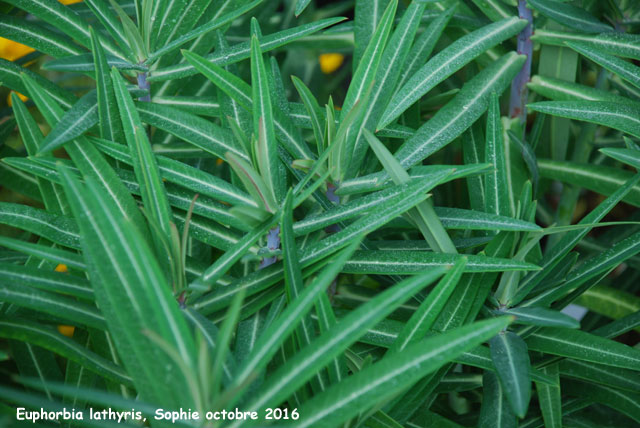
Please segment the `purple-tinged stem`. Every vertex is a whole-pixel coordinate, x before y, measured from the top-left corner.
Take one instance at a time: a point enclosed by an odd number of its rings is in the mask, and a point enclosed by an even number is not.
[[[147,80],[147,73],[139,73],[137,76],[137,80],[138,86],[140,89],[145,90],[147,91],[147,95],[141,97],[140,96],[139,101],[151,102],[150,89],[150,84]]]
[[[268,232],[267,237],[267,248],[272,251],[278,250],[280,247],[280,227],[275,227]],[[275,263],[278,258],[274,256],[272,257],[264,257],[260,263],[260,269],[264,268],[271,265]]]
[[[530,80],[533,49],[531,38],[533,26],[533,20],[532,11],[526,7],[526,0],[518,0],[518,7],[519,17],[528,21],[527,25],[518,36],[517,43],[517,52],[527,57],[522,69],[515,78],[511,85],[510,105],[509,114],[511,118],[518,117],[523,125],[524,130],[526,127],[526,105],[528,97],[528,91],[527,84]]]

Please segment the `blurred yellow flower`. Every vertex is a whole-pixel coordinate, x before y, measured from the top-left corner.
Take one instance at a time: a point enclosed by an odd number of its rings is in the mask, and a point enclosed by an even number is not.
[[[8,94],[7,99],[7,105],[10,107],[12,107],[12,103],[11,94],[15,92],[22,101],[25,102],[28,100],[28,97],[16,91],[12,91]]]
[[[13,61],[22,57],[34,51],[34,49],[27,46],[5,38],[0,37],[0,57],[9,61]]]
[[[83,0],[57,0],[61,3],[65,5],[68,5],[81,2]]]
[[[74,333],[75,329],[75,327],[74,326],[64,325],[57,325],[58,332],[67,337],[72,337]]]
[[[324,74],[330,74],[334,72],[343,64],[344,60],[344,55],[337,53],[329,53],[325,54],[321,54],[319,57],[319,61],[321,70]]]
[[[68,267],[64,264],[58,264],[55,269],[56,272],[68,272]]]

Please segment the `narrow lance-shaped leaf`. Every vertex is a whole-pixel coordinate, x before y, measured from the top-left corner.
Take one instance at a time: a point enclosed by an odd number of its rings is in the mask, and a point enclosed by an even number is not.
[[[490,173],[485,176],[485,211],[499,215],[508,216],[513,215],[513,204],[510,204],[510,193],[508,186],[505,152],[505,144],[503,136],[503,131],[500,113],[499,99],[496,93],[492,93],[488,111],[485,154],[486,162],[493,164],[494,168]]]
[[[483,397],[481,410],[478,424],[478,428],[513,428],[517,427],[517,421],[516,416],[506,399],[505,392],[496,374],[489,371],[484,371],[482,386],[483,392]]]
[[[283,197],[284,181],[280,174],[279,160],[277,152],[277,144],[273,122],[272,105],[267,72],[265,66],[257,35],[253,34],[251,40],[251,64],[253,111],[254,136],[257,140],[256,157],[259,171],[273,199],[278,202]]]
[[[21,307],[48,314],[58,317],[70,323],[98,329],[105,329],[105,320],[95,306],[80,302],[68,297],[16,283],[0,282],[0,297],[5,302],[11,303]]]
[[[399,116],[419,99],[442,81],[491,47],[517,34],[526,26],[527,22],[516,17],[512,17],[489,25],[473,32],[461,38],[436,55],[411,77],[393,97],[378,124],[377,129],[384,128]]]
[[[435,253],[426,253],[422,251],[393,251],[368,250],[356,252],[345,266],[344,273],[361,273],[389,275],[395,274],[400,275],[408,275],[417,273],[427,268],[437,266],[452,266],[460,259],[466,257],[467,261],[465,270],[469,272],[494,272],[540,270],[537,266],[526,262],[504,258],[490,257],[482,255],[466,255]]]
[[[259,370],[265,366],[281,344],[299,323],[317,299],[320,293],[325,291],[340,270],[342,266],[361,242],[356,240],[331,259],[333,259],[309,287],[305,288],[269,327],[262,333],[255,346],[253,351],[244,361],[235,374],[233,386],[240,386],[253,371]],[[311,345],[306,348],[316,348]],[[294,363],[290,361],[287,365]]]
[[[373,78],[373,90],[361,117],[354,124],[355,129],[350,130],[347,139],[347,147],[352,147],[351,159],[349,163],[350,167],[347,171],[349,177],[355,176],[355,171],[359,170],[364,159],[368,146],[367,141],[362,132],[366,129],[373,131],[386,106],[389,99],[392,95],[416,33],[426,6],[425,3],[413,2],[407,9],[381,54],[380,63]]]
[[[0,336],[5,338],[18,340],[50,350],[57,354],[76,362],[105,378],[127,386],[132,385],[131,379],[122,368],[81,346],[74,341],[62,335],[56,330],[48,326],[44,326],[29,320],[16,318],[12,319],[3,318],[0,322]]]
[[[511,332],[502,332],[490,340],[491,358],[496,368],[496,372],[502,386],[507,399],[513,411],[518,417],[523,418],[527,412],[531,395],[530,363],[528,351],[526,343],[517,335]]]
[[[545,384],[540,382],[536,382],[536,388],[544,422],[546,427],[551,428],[562,428],[562,401],[558,364],[552,364],[542,368],[541,371],[547,375],[552,376],[556,384],[552,385]]]
[[[68,111],[64,113],[60,119],[49,133],[42,143],[39,150],[40,153],[48,152],[53,150],[81,135],[99,122],[97,98],[97,92],[92,90],[79,99]]]
[[[442,108],[426,123],[417,130],[413,137],[406,141],[394,155],[403,167],[407,168],[414,165],[440,149],[457,137],[482,115],[488,106],[491,92],[501,94],[521,68],[526,57],[511,53],[502,57],[483,70],[465,84],[456,97]]]
[[[74,44],[70,39],[48,29],[41,25],[35,24],[29,21],[13,17],[13,16],[4,15],[0,17],[0,37],[6,37],[15,42],[25,44],[34,49],[52,57],[57,58],[75,55],[85,52],[81,48]]]
[[[410,213],[411,218],[417,223],[421,232],[429,244],[435,251],[456,254],[457,251],[449,236],[438,218],[430,201],[426,201],[423,203],[419,204],[416,210]],[[366,130],[364,134],[371,147],[385,169],[392,179],[397,184],[409,181],[410,176],[399,163],[396,159],[373,134]]]
[[[414,42],[403,66],[401,75],[397,83],[398,87],[403,87],[407,80],[415,74],[430,56],[445,28],[456,10],[456,6],[453,6],[443,12],[438,14],[421,35]]]
[[[391,353],[403,351],[408,346],[421,340],[426,334],[432,326],[446,302],[451,295],[463,272],[467,261],[465,258],[460,258],[453,266],[451,270],[444,276],[423,301],[411,317],[397,337],[389,351]]]
[[[120,118],[113,83],[109,73],[109,68],[105,53],[100,43],[94,30],[91,28],[92,46],[95,69],[95,77],[97,89],[97,98],[100,133],[100,137],[104,139],[116,142],[120,142],[124,141],[124,132]]]
[[[635,86],[640,88],[640,68],[634,65],[630,62],[609,54],[588,43],[580,42],[568,42],[567,45],[578,52],[610,71],[614,73]]]
[[[412,345],[403,351],[386,358],[368,368],[357,373],[312,399],[300,409],[306,416],[292,425],[302,428],[313,426],[319,421],[338,425],[359,413],[363,407],[367,408],[374,402],[383,402],[428,373],[434,371],[466,350],[483,342],[508,325],[510,318],[503,317],[483,321],[432,337]]]
[[[569,28],[583,32],[593,33],[613,32],[613,28],[601,22],[582,8],[566,3],[547,0],[527,0],[529,5],[543,15]]]
[[[622,131],[636,137],[640,137],[640,104],[622,103],[617,103],[605,101],[548,101],[546,102],[539,102],[527,105],[531,110],[556,116],[594,123]]]
[[[67,145],[65,149],[84,177],[93,177],[106,191],[109,196],[115,203],[123,218],[130,220],[137,229],[145,237],[147,233],[147,229],[141,213],[135,201],[117,176],[114,170],[95,147],[87,142],[84,137],[79,137]],[[25,73],[21,76],[30,96],[34,101],[47,122],[52,126],[60,121],[63,115],[63,111],[54,99],[42,90],[38,82]]]
[[[86,47],[91,47],[91,41],[88,24],[79,16],[69,8],[60,3],[43,0],[10,0],[9,3],[23,10],[28,12],[41,19]],[[105,39],[101,38],[101,42],[109,54],[122,57],[123,56],[120,52],[112,43]]]
[[[87,179],[87,185],[83,186],[62,167],[60,172],[64,180],[66,192],[81,229],[85,254],[89,262],[96,300],[104,315],[113,338],[121,352],[121,357],[142,396],[147,400],[170,405],[188,404],[194,405],[197,398],[189,388],[185,376],[175,361],[147,336],[138,332],[148,330],[164,340],[167,346],[174,349],[187,367],[191,365],[195,347],[185,322],[162,274],[161,269],[142,236],[126,221],[122,221],[114,204],[91,179]],[[152,382],[151,379],[163,379],[163,382]]]
[[[247,111],[253,112],[253,105],[252,88],[240,78],[211,61],[191,52],[183,51],[185,58],[200,72]],[[306,144],[295,137],[291,128],[293,126],[285,115],[279,113],[278,108],[274,112],[274,126],[278,138],[289,152],[297,159],[311,159],[314,157]],[[264,37],[260,39],[264,41]]]
[[[285,30],[265,36],[260,38],[260,50],[264,53],[285,45],[305,36],[312,34],[337,23],[344,20],[344,18],[328,18]],[[217,65],[224,65],[231,64],[246,59],[250,57],[250,42],[242,42],[224,51],[211,54],[205,58]],[[192,64],[180,64],[155,71],[148,79],[150,82],[155,81],[162,81],[190,76],[198,73]]]
[[[111,76],[115,91],[115,95],[120,113],[120,117],[132,160],[136,177],[140,185],[143,203],[150,216],[159,226],[165,240],[170,243],[172,234],[170,224],[172,219],[171,212],[164,187],[161,180],[156,159],[152,151],[145,132],[132,100],[125,87],[125,83],[118,70],[112,69]]]
[[[287,397],[317,371],[324,366],[350,344],[356,341],[361,334],[385,317],[404,301],[443,274],[444,269],[433,269],[402,282],[383,292],[345,317],[325,334],[319,337],[309,346],[300,351],[285,365],[276,371],[266,383],[259,394],[251,403],[247,404],[247,408],[256,409],[278,402]]]
[[[113,11],[106,0],[85,0],[84,2],[91,10],[95,16],[119,46],[123,47],[128,59],[135,62],[135,58],[131,52],[127,49],[128,45],[121,23],[118,19],[117,15]]]
[[[551,327],[547,327],[532,333],[526,340],[527,345],[530,350],[567,357],[578,360],[591,362],[615,367],[626,368],[637,371],[640,367],[640,350],[631,347],[615,341],[606,339],[583,331]]]

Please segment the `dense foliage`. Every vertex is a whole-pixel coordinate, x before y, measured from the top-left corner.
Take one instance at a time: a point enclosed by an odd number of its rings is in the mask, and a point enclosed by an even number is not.
[[[57,420],[65,426],[117,426],[107,411],[130,412],[118,426],[303,427],[632,427],[640,424],[640,280],[640,145],[640,35],[640,3],[633,0],[349,0],[328,2],[305,0],[5,0],[0,4],[1,82],[8,101],[0,111],[0,362],[0,425],[22,427],[20,408],[42,412],[72,410],[73,420]],[[185,411],[176,422],[160,418],[157,411]],[[232,411],[234,419],[206,420],[221,410]],[[237,420],[237,412],[257,412],[259,420]]]

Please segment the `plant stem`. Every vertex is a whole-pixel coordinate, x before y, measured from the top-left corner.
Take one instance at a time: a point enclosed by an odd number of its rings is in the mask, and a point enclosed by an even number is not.
[[[280,230],[279,226],[277,226],[270,230],[267,235],[267,245],[268,249],[274,251],[280,249],[280,235],[279,237]],[[260,263],[260,270],[275,263],[278,257],[274,256],[272,257],[264,257]]]
[[[147,73],[139,73],[137,76],[138,87],[141,89],[146,90],[148,91],[147,95],[143,96],[139,98],[139,101],[150,102],[151,99],[150,94],[150,84],[147,80]]]
[[[517,43],[517,53],[528,56],[522,69],[515,78],[512,84],[511,89],[509,113],[511,118],[518,117],[523,124],[523,133],[525,132],[526,126],[526,106],[528,95],[527,83],[530,81],[533,47],[531,39],[533,18],[531,10],[526,7],[526,0],[518,0],[518,7],[519,17],[528,21],[527,25],[518,36]]]

